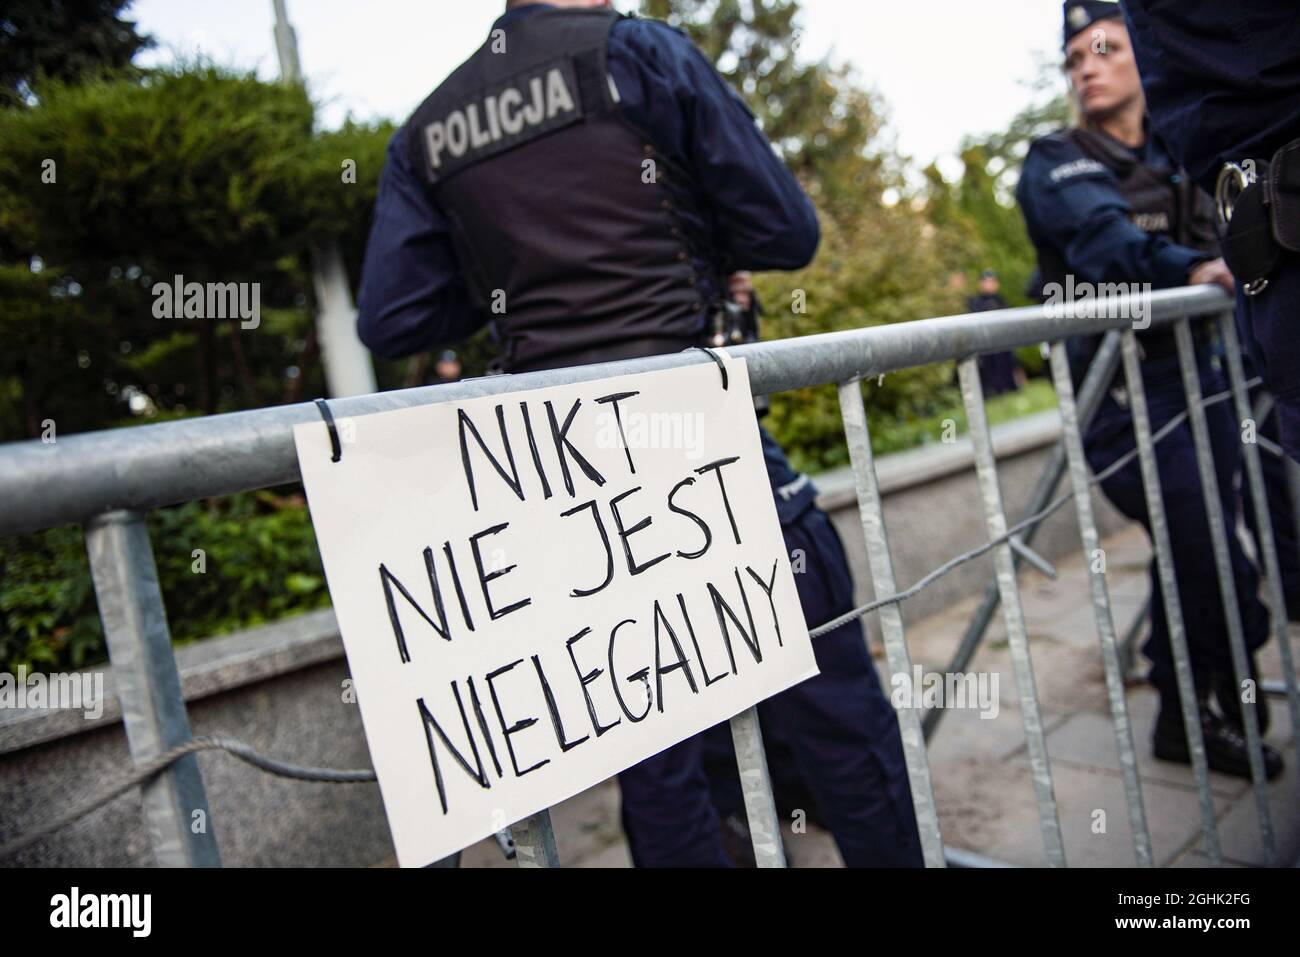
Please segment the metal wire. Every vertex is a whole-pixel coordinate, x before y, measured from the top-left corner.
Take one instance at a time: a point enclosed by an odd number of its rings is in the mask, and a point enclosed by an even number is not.
[[[265,772],[290,779],[340,784],[372,782],[377,779],[374,770],[344,770],[299,766],[262,755],[242,741],[221,735],[214,735],[195,738],[137,766],[132,773],[92,798],[18,838],[0,846],[0,858],[8,857],[29,847],[120,796],[127,791],[150,780],[187,755],[207,750],[222,750]]]

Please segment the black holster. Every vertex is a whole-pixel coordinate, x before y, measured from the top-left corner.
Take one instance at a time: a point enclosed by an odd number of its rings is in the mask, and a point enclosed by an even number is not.
[[[1267,280],[1283,259],[1300,255],[1300,138],[1282,147],[1269,161],[1255,160],[1256,176],[1235,199],[1227,225],[1222,247],[1225,262],[1249,294],[1262,290]]]

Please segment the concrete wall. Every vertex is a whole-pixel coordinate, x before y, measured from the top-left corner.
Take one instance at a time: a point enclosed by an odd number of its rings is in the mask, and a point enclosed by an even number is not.
[[[367,768],[370,761],[357,707],[342,700],[347,671],[332,611],[321,611],[274,625],[178,648],[177,659],[194,735],[222,733],[249,743],[263,753],[299,764],[339,768]],[[308,784],[267,775],[222,752],[199,753],[217,843],[226,866],[366,866],[389,861],[393,853],[377,784]],[[86,720],[80,713],[0,710],[0,845],[92,795],[120,776],[131,762],[112,685],[112,668],[105,669],[108,704],[98,721]],[[907,588],[934,567],[987,539],[969,443],[962,441],[881,458],[878,467],[899,588]],[[154,861],[134,790],[28,851],[0,862],[0,866],[150,866]],[[1058,433],[1054,412],[995,428],[1003,494],[1011,523],[1018,520]],[[846,470],[819,476],[815,481],[845,543],[862,603],[873,597],[851,475]],[[905,620],[918,620],[984,588],[991,576],[991,556],[965,564],[903,606]],[[1043,527],[1034,548],[1050,559],[1079,549],[1073,507],[1069,502]],[[1103,535],[1121,528],[1125,521],[1094,495]],[[873,641],[879,638],[874,619],[868,619]]]
[[[348,676],[333,612],[326,609],[273,625],[177,648],[177,659],[194,735],[223,733],[248,743],[261,752],[297,764],[337,768],[369,768],[371,763],[357,706],[343,703],[342,683]],[[226,866],[365,866],[390,858],[393,852],[377,784],[310,784],[265,774],[223,752],[198,753],[219,851]],[[120,776],[130,761],[109,667],[104,684],[110,704],[97,722],[69,712],[0,712],[0,843],[47,819],[51,813],[85,801]],[[140,813],[139,791],[131,791],[36,847],[0,862],[0,866],[152,866],[153,856]]]

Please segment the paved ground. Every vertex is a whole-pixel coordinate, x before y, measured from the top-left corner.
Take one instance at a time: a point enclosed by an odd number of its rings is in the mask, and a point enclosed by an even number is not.
[[[1082,557],[1062,565],[1054,582],[1034,571],[1021,576],[1021,587],[1067,857],[1072,866],[1133,866],[1134,855]],[[998,676],[998,716],[984,719],[976,709],[949,710],[931,742],[930,759],[944,843],[1014,864],[1033,866],[1045,863],[1008,644],[999,618],[969,670]],[[1128,692],[1147,818],[1159,866],[1204,866],[1199,807],[1190,768],[1157,761],[1150,756],[1150,733],[1155,718],[1156,696],[1143,682],[1134,681]],[[617,787],[609,781],[552,810],[558,847],[564,866],[597,867],[630,865],[619,825]],[[1212,773],[1211,782],[1225,864],[1247,867],[1264,863],[1254,797],[1249,782]],[[1300,861],[1300,781],[1285,700],[1274,698],[1269,743],[1283,751],[1288,769],[1268,787],[1279,862]],[[1146,603],[1148,550],[1144,533],[1136,527],[1104,542],[1116,623],[1122,635]],[[908,643],[915,663],[942,672],[977,602],[974,598],[908,628]],[[830,836],[812,826],[798,835],[786,825],[786,841],[793,866],[837,866],[841,863]],[[465,851],[463,866],[507,866],[494,842],[484,842]],[[1259,657],[1264,678],[1281,677],[1278,649],[1272,641]],[[1292,627],[1292,647],[1300,660],[1300,627]],[[889,686],[882,659],[877,658],[885,688]]]

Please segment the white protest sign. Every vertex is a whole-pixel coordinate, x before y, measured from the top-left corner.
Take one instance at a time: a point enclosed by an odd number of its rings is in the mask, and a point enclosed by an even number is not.
[[[817,673],[764,464],[745,363],[728,358],[729,389],[713,363],[351,418],[338,463],[323,421],[294,428],[299,461],[366,733],[401,866],[424,866],[575,794]]]

